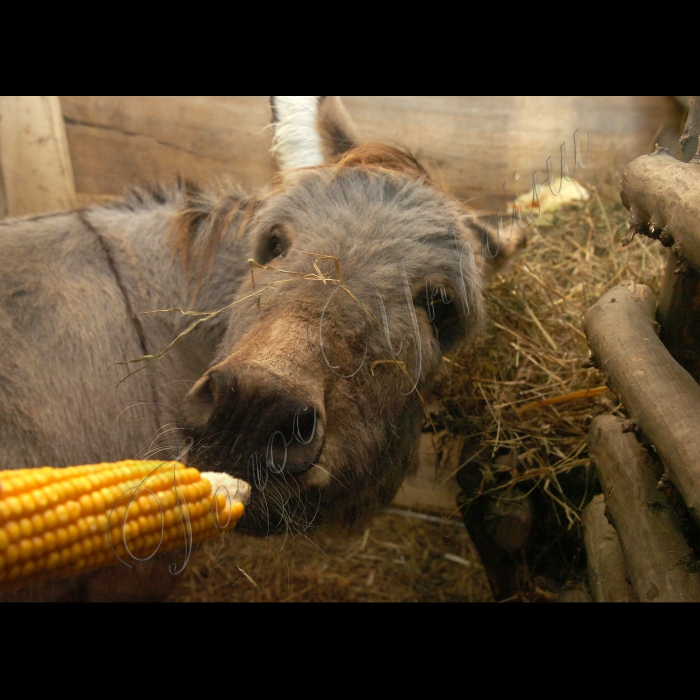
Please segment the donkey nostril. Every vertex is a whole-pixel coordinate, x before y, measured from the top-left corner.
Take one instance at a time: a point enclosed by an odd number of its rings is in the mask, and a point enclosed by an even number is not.
[[[258,436],[256,445],[265,450],[264,466],[271,475],[299,476],[310,470],[318,460],[323,446],[323,425],[319,421],[316,406],[304,405],[294,410],[288,405],[286,409],[275,411],[268,415],[268,420]],[[260,438],[267,434],[272,435],[267,441],[266,450],[260,443]],[[273,416],[275,422],[269,421]],[[271,429],[274,424],[275,430]]]
[[[295,414],[293,430],[293,438],[300,444],[307,445],[313,441],[316,432],[317,414],[315,406],[302,406]]]

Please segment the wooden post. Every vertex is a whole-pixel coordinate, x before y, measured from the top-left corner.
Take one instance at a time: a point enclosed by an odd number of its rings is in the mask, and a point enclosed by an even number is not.
[[[700,129],[700,96],[691,97],[688,116],[685,128],[680,140],[680,143],[683,154],[683,161],[690,162],[698,152]]]
[[[600,495],[595,497],[584,510],[582,516],[587,559],[589,585],[595,602],[635,602],[636,598],[632,589],[626,578],[626,569],[617,533],[606,517],[604,497]]]
[[[642,156],[631,162],[624,170],[620,200],[631,213],[630,230],[626,242],[630,243],[637,233],[659,239],[663,245],[672,249],[681,262],[696,270],[700,270],[700,181],[700,163],[684,163],[675,159],[664,149],[659,149],[654,154]]]
[[[700,382],[700,275],[685,273],[675,274],[680,264],[675,255],[671,254],[667,263],[657,310],[657,319],[660,324],[660,338],[675,360],[694,377],[695,381]]]
[[[57,96],[0,96],[0,163],[3,176],[7,215],[18,216],[46,213],[76,208],[76,195],[72,167],[60,103]]]
[[[533,522],[532,504],[527,494],[514,487],[495,496],[480,496],[482,480],[482,465],[476,461],[472,461],[458,472],[457,480],[462,490],[457,499],[467,531],[478,553],[492,589],[493,597],[497,601],[513,599],[523,588],[529,578],[524,550],[527,545]],[[460,459],[463,463],[468,452],[468,446]]]
[[[643,602],[700,602],[700,572],[697,559],[683,536],[681,521],[673,506],[664,493],[657,489],[658,478],[648,455],[632,433],[624,433],[625,422],[610,415],[601,415],[594,419],[590,427],[588,438],[589,453],[596,467],[604,492],[607,518],[614,526],[619,538],[628,576],[638,599]]]
[[[700,128],[700,98],[693,96],[685,129],[681,142],[685,163],[677,161],[661,148],[654,154],[638,158],[627,166],[622,183],[622,201],[632,214],[627,243],[638,233],[658,239],[670,252],[657,314],[661,327],[661,338],[673,356],[696,380],[700,382],[700,162],[691,160],[697,151]]]
[[[656,334],[654,318],[655,298],[647,286],[628,283],[609,290],[587,313],[584,322],[584,329],[588,338],[594,364],[604,372],[608,386],[618,395],[631,415],[630,429],[638,429],[654,447],[665,466],[670,479],[676,486],[693,516],[700,522],[700,432],[697,425],[700,412],[700,387],[686,371],[673,359]]]
[[[5,191],[3,173],[1,165],[2,163],[2,151],[0,147],[0,221],[7,216],[7,207]]]

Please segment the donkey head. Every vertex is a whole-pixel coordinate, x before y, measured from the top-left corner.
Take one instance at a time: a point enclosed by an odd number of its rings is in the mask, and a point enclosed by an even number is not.
[[[259,535],[306,527],[324,520],[350,525],[361,521],[390,500],[417,462],[417,444],[424,416],[422,397],[445,352],[469,341],[479,329],[482,312],[481,287],[486,273],[494,267],[480,236],[462,205],[432,182],[424,169],[410,154],[389,146],[359,145],[352,125],[338,97],[275,97],[272,103],[275,122],[274,151],[283,170],[278,185],[258,201],[242,235],[252,270],[240,286],[215,363],[190,391],[183,404],[181,425],[196,441],[190,458],[203,470],[226,471],[253,484],[252,497],[240,528]]]

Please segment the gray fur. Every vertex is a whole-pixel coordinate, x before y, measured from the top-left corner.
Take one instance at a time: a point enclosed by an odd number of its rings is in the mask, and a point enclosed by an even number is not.
[[[0,223],[0,469],[47,465],[58,466],[144,457],[174,458],[188,434],[195,442],[185,458],[204,470],[225,470],[250,480],[249,457],[265,442],[249,442],[267,417],[252,408],[279,397],[318,407],[317,442],[321,450],[306,473],[273,475],[255,493],[246,515],[248,529],[258,534],[309,526],[324,519],[350,524],[364,520],[380,505],[388,502],[417,462],[417,442],[424,416],[420,401],[443,357],[425,309],[411,310],[430,277],[458,285],[449,311],[459,342],[468,342],[480,328],[482,312],[479,241],[460,204],[415,173],[379,167],[329,165],[291,173],[283,186],[256,201],[250,221],[237,212],[222,238],[211,269],[197,288],[195,271],[182,265],[165,235],[177,214],[192,205],[182,187],[164,195],[142,196],[122,206],[98,207],[79,212]],[[319,359],[318,328],[326,296],[336,285],[286,274],[291,272],[314,274],[313,257],[305,252],[336,257],[351,291],[381,319],[377,298],[383,301],[390,338],[373,319],[364,333],[365,313],[344,289],[337,292],[323,319],[326,352],[341,369],[335,372]],[[285,283],[238,305],[192,332],[163,359],[121,382],[137,365],[114,364],[160,351],[193,320],[176,312],[144,315],[140,312],[178,307],[214,311],[282,279]],[[274,230],[283,230],[291,248],[270,265],[287,271],[256,270],[254,286],[246,260],[259,257]],[[207,389],[214,375],[234,377],[247,392],[245,405],[214,402]],[[194,223],[195,251],[213,235],[214,196],[201,203],[202,218]],[[477,270],[459,258],[464,241],[477,253]],[[333,261],[318,262],[326,275],[336,277]],[[367,343],[367,358],[353,378],[338,378],[358,367]],[[232,202],[247,200],[241,192],[226,193]],[[359,279],[371,284],[379,295],[375,297]],[[392,360],[404,361],[408,376]]]

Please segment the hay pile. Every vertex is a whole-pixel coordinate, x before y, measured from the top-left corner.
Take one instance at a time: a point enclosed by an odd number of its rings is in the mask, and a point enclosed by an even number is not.
[[[520,600],[541,600],[542,589],[558,594],[568,581],[582,581],[584,560],[580,513],[599,486],[590,465],[586,448],[587,428],[594,417],[603,411],[625,415],[615,396],[605,388],[602,373],[585,366],[589,354],[582,328],[585,313],[609,287],[626,280],[647,284],[658,294],[665,262],[664,250],[647,239],[636,239],[631,246],[622,247],[630,216],[619,200],[619,175],[590,183],[588,201],[572,203],[536,217],[527,229],[528,247],[507,272],[496,279],[487,296],[488,313],[487,332],[474,354],[446,359],[447,367],[435,391],[445,409],[434,418],[437,428],[469,440],[462,453],[461,476],[470,470],[482,476],[475,497],[490,493],[511,504],[529,495],[534,508],[532,538],[519,566]],[[525,220],[530,207],[522,213]]]
[[[512,452],[518,460],[496,460],[491,474],[487,468],[482,491],[497,483],[502,490],[515,483],[527,484],[527,488],[542,488],[561,509],[560,513],[570,526],[576,524],[583,503],[571,502],[560,483],[561,476],[588,464],[586,445],[587,428],[594,416],[603,411],[622,412],[613,394],[605,389],[602,373],[584,366],[588,358],[587,342],[582,329],[584,314],[607,289],[625,280],[648,284],[657,295],[665,263],[664,250],[651,240],[637,238],[631,246],[623,247],[621,242],[628,230],[629,213],[619,201],[619,178],[611,178],[590,186],[591,199],[537,216],[527,229],[527,248],[504,275],[499,275],[487,295],[487,330],[476,352],[466,357],[446,358],[446,370],[435,390],[446,410],[435,418],[453,434],[468,437],[476,447],[470,458],[487,464],[499,455]],[[504,482],[496,478],[498,470],[510,472],[511,478]]]
[[[589,355],[581,324],[586,310],[611,286],[625,279],[647,284],[658,294],[665,259],[660,246],[639,237],[627,248],[621,247],[629,215],[619,202],[619,174],[595,181],[589,200],[539,215],[527,228],[528,246],[511,268],[496,280],[487,294],[488,318],[486,332],[478,347],[449,358],[428,403],[442,407],[432,417],[437,430],[465,441],[467,460],[478,462],[484,474],[481,491],[510,491],[515,483],[522,492],[537,492],[549,504],[551,518],[577,542],[581,508],[593,492],[592,480],[575,478],[587,471],[586,432],[592,418],[604,410],[622,415],[622,409],[612,394],[601,388],[604,380],[598,371],[581,367]],[[482,601],[491,600],[488,585],[471,542],[460,523],[424,521],[385,513],[363,534],[338,538],[320,531],[299,542],[249,540],[234,537],[226,552],[204,547],[190,563],[172,600],[325,601]],[[534,561],[530,562],[527,601],[553,598]],[[572,559],[571,550],[562,550],[562,580]]]

